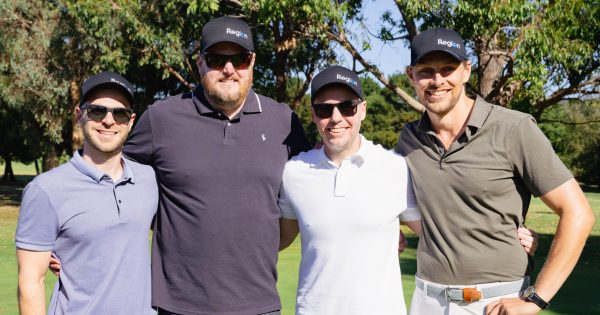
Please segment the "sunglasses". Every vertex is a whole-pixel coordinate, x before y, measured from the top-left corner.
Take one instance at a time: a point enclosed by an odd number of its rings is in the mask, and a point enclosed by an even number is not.
[[[131,118],[133,114],[133,110],[128,108],[120,108],[122,107],[114,108],[109,108],[101,105],[97,105],[86,103],[81,107],[82,110],[86,109],[87,117],[94,121],[99,122],[103,120],[106,116],[108,112],[111,112],[114,120],[118,123],[123,124],[128,123]]]
[[[363,102],[361,99],[357,99],[353,100],[349,100],[335,104],[328,104],[324,103],[320,104],[314,104],[312,105],[315,115],[319,118],[329,118],[332,116],[334,107],[337,107],[339,111],[342,115],[346,117],[353,116],[356,114],[358,105]]]
[[[231,62],[234,68],[239,69],[244,69],[248,68],[251,62],[252,58],[252,52],[247,51],[242,53],[231,55],[226,55],[211,53],[201,53],[204,55],[204,59],[208,67],[215,69],[221,69],[225,66],[227,62]]]

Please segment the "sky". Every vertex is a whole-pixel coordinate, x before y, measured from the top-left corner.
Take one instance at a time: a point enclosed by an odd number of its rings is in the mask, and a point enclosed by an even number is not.
[[[397,41],[385,43],[371,36],[371,49],[363,53],[363,56],[370,62],[378,66],[381,71],[387,76],[399,72],[403,72],[410,62],[410,49],[406,46],[404,41]],[[371,32],[376,32],[380,23],[380,18],[386,10],[390,11],[396,20],[400,20],[401,17],[393,1],[394,0],[365,0],[363,3],[363,13],[365,17],[365,23]],[[348,52],[338,45],[335,49],[339,56],[340,65],[350,68],[352,68],[352,58]],[[364,39],[365,34],[357,25],[351,25],[350,29],[354,31],[354,35]],[[354,39],[352,42],[355,47],[361,47],[361,40]],[[362,69],[359,63],[356,69]]]

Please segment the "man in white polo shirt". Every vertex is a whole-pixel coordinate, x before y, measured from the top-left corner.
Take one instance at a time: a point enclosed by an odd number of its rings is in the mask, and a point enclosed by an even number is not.
[[[282,212],[281,227],[281,249],[288,247],[300,231],[302,235],[302,255],[298,285],[296,313],[321,315],[334,314],[406,314],[398,257],[399,223],[403,222],[417,234],[421,233],[421,216],[417,209],[410,175],[404,158],[368,141],[360,133],[361,122],[366,118],[366,104],[357,75],[351,70],[338,66],[333,66],[316,75],[311,85],[313,120],[323,140],[323,147],[299,154],[286,164],[278,203]],[[531,230],[520,229],[519,238],[528,254],[535,251],[537,238]]]
[[[366,105],[357,75],[351,70],[338,66],[333,66],[321,72],[315,77],[311,85],[313,120],[323,140],[323,147],[302,153],[288,162],[285,166],[279,203],[282,212],[281,229],[282,248],[289,246],[298,233],[302,232],[302,255],[298,287],[296,309],[297,314],[381,314],[406,314],[403,296],[398,256],[399,226],[401,220],[418,234],[420,230],[420,215],[416,208],[408,168],[403,158],[366,139],[359,133],[361,122],[366,117]]]

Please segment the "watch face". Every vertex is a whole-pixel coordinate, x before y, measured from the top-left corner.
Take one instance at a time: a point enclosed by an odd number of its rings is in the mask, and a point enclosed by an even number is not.
[[[535,291],[536,293],[535,287],[531,286],[529,287],[524,291],[523,296],[523,297],[527,298],[534,294],[535,294]]]

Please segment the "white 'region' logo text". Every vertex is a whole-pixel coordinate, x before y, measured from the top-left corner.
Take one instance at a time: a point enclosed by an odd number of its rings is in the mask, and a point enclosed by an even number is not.
[[[460,49],[460,45],[459,44],[454,42],[455,41],[448,41],[440,39],[438,39],[437,44],[440,45],[446,46],[450,48],[455,48]]]
[[[342,76],[344,75],[337,74],[336,79],[341,80],[354,85],[357,86],[358,86],[358,83],[354,80],[348,77]]]
[[[241,31],[234,30],[229,28],[227,28],[226,31],[227,34],[231,34],[237,37],[241,37],[247,39],[248,39],[248,35],[245,33]]]

